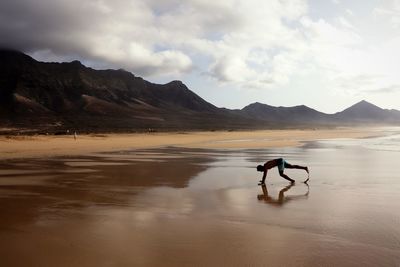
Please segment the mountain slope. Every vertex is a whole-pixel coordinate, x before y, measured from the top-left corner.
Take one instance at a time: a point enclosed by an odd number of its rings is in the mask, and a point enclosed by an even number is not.
[[[60,123],[68,127],[85,127],[111,129],[118,128],[133,129],[154,127],[161,128],[194,128],[198,125],[204,126],[211,115],[219,122],[214,125],[210,121],[210,127],[219,126],[221,120],[227,120],[234,124],[243,122],[234,122],[230,114],[207,102],[191,91],[181,81],[173,81],[163,85],[151,83],[123,70],[95,70],[86,67],[77,61],[66,63],[48,63],[38,62],[28,56],[18,52],[3,49],[0,53],[0,99],[1,107],[0,112],[4,121],[6,117],[9,122],[16,122],[22,124],[33,123],[34,125],[44,121],[48,124]]]
[[[98,71],[84,66],[76,60],[70,63],[46,63],[38,62],[27,56],[14,51],[0,51],[0,69],[2,73],[2,86],[1,91],[3,98],[11,98],[13,93],[20,95],[46,107],[49,111],[58,112],[77,110],[82,110],[83,100],[84,95],[95,97],[104,101],[122,106],[128,107],[130,103],[134,105],[148,105],[148,107],[169,108],[173,109],[182,108],[197,111],[214,111],[218,109],[192,92],[182,83],[177,80],[164,85],[153,84],[122,70],[104,70]]]
[[[52,132],[73,129],[81,131],[125,131],[142,131],[148,128],[166,130],[258,129],[297,127],[302,126],[374,123],[400,124],[400,111],[382,109],[365,101],[362,101],[343,111],[335,114],[325,114],[303,105],[292,107],[276,107],[254,102],[240,110],[231,110],[214,106],[190,90],[181,81],[173,81],[166,84],[154,84],[123,70],[95,70],[84,66],[78,60],[67,63],[49,63],[39,62],[21,52],[9,50],[0,50],[0,126],[23,127],[40,131]]]
[[[329,119],[329,115],[315,110],[303,105],[299,106],[291,107],[276,107],[256,102],[245,107],[241,110],[248,116],[262,120],[284,123],[311,124],[314,123],[326,123]]]
[[[395,110],[391,110],[383,109],[379,107],[364,100],[363,100],[340,112],[333,114],[332,117],[335,121],[347,122],[356,123],[375,123],[394,122],[398,122],[400,119],[400,112]]]

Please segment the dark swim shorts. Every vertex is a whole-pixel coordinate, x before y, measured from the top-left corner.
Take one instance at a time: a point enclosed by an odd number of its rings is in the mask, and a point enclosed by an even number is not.
[[[279,158],[277,164],[277,165],[279,172],[283,172],[286,164],[285,160],[283,158]]]

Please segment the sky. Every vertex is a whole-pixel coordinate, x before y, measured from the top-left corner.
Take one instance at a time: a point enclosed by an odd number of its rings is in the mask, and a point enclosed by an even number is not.
[[[305,105],[323,112],[330,113],[340,111],[361,100],[366,100],[383,108],[400,109],[400,51],[400,0],[202,0],[6,0],[0,2],[0,46],[20,50],[41,61],[66,61],[79,60],[87,66],[97,69],[124,69],[154,83],[166,83],[172,80],[181,80],[193,91],[206,100],[219,107],[239,109],[255,101],[276,106],[286,106]]]

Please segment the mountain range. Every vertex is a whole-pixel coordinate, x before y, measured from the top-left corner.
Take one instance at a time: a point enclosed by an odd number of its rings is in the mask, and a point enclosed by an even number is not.
[[[400,124],[400,111],[383,109],[365,101],[360,102],[340,112],[333,114],[323,113],[303,105],[292,107],[275,107],[260,103],[253,103],[240,110],[233,110],[217,107],[201,98],[180,81],[173,81],[166,84],[151,83],[124,70],[97,70],[84,66],[78,61],[59,63],[38,62],[26,54],[16,51],[2,49],[0,53],[0,127],[5,128],[23,128],[35,132],[62,132],[68,130],[78,130],[82,132],[123,132],[142,131],[150,129],[166,131],[171,130],[212,130],[280,128],[372,124]]]

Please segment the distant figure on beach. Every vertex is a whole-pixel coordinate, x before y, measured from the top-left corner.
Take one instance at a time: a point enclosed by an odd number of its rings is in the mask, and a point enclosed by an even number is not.
[[[307,184],[307,191],[305,194],[301,195],[295,195],[287,196],[283,195],[293,186],[293,183],[289,185],[280,190],[277,200],[269,195],[268,190],[265,184],[262,185],[262,188],[263,194],[259,194],[257,195],[257,199],[261,201],[262,200],[266,202],[268,204],[274,205],[281,206],[291,200],[308,198],[309,192],[309,188]]]
[[[77,134],[75,130],[74,135],[74,140],[78,139],[77,138]]]
[[[284,173],[284,169],[286,168],[293,169],[302,169],[306,171],[309,175],[309,173],[308,167],[298,165],[294,165],[290,164],[287,162],[282,158],[278,158],[266,162],[264,165],[258,165],[257,167],[257,171],[262,172],[263,172],[263,176],[261,181],[260,179],[259,185],[264,185],[268,170],[274,167],[278,167],[279,172],[280,176],[287,180],[288,180],[292,183],[296,182]],[[308,175],[308,179],[303,183],[307,183],[309,179]]]

